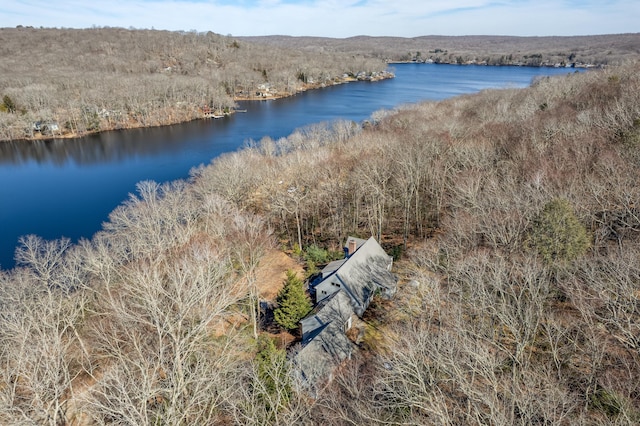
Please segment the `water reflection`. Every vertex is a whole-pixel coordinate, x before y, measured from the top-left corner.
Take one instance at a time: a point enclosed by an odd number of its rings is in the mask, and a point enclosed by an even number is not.
[[[227,117],[222,119],[200,120],[177,125],[148,128],[109,131],[74,139],[60,139],[29,141],[20,141],[0,142],[0,165],[19,165],[33,162],[41,165],[48,164],[59,166],[64,166],[71,163],[79,165],[94,165],[104,163],[119,162],[133,157],[142,158],[178,154],[191,145],[195,146],[205,138],[210,137],[212,130],[223,133],[231,124],[233,117]]]

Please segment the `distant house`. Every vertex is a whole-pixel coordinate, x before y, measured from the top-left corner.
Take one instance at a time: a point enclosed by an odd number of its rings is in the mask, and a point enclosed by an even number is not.
[[[268,83],[266,83],[258,85],[256,92],[256,96],[258,96],[264,98],[273,97],[275,92]]]
[[[52,122],[38,121],[33,123],[32,122],[32,127],[33,131],[38,132],[39,132],[44,135],[44,134],[49,133],[54,134],[54,133],[59,131],[59,127],[58,123]]]
[[[301,385],[309,390],[323,380],[330,380],[334,369],[345,360],[350,359],[355,346],[345,334],[352,326],[355,316],[362,317],[375,294],[380,294],[388,299],[396,293],[397,277],[390,272],[393,261],[372,236],[367,240],[349,237],[345,246],[345,258],[328,264],[314,280],[309,283],[309,291],[316,303],[314,310],[306,317],[300,321],[302,340],[300,347],[292,356],[294,376]]]

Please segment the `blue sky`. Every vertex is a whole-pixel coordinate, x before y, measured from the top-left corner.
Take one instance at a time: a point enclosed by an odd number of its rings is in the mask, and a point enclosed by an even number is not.
[[[411,37],[425,35],[513,35],[522,36],[581,35],[640,32],[640,0],[634,0],[198,0],[3,0],[0,4],[0,27],[31,26],[79,28],[102,26],[206,31],[237,36],[252,35],[275,35],[346,37],[358,35]]]

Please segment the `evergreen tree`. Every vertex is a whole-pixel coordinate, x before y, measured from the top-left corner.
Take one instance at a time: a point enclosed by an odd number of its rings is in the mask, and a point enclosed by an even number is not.
[[[10,113],[14,113],[16,109],[14,101],[7,95],[4,95],[2,105],[0,105],[2,110]]]
[[[256,341],[258,350],[254,364],[255,377],[251,384],[254,398],[251,403],[255,408],[251,409],[251,415],[255,420],[252,424],[280,424],[279,413],[286,409],[292,397],[292,390],[287,358],[284,350],[276,348],[274,340],[263,333]]]
[[[556,261],[571,261],[584,254],[591,244],[587,231],[577,218],[569,201],[562,199],[554,199],[545,205],[535,222],[530,238],[530,242],[532,246],[546,263],[552,263]]]
[[[293,270],[288,270],[284,286],[278,294],[277,298],[278,308],[275,309],[274,314],[276,323],[282,327],[289,330],[296,329],[300,320],[311,310],[312,306],[310,301],[304,290],[302,281]]]
[[[267,395],[281,394],[283,398],[288,401],[291,394],[291,389],[287,367],[286,354],[284,350],[277,349],[273,340],[269,337],[265,335],[260,335],[257,341],[258,351],[256,358],[256,365],[258,378],[262,383],[262,390]]]

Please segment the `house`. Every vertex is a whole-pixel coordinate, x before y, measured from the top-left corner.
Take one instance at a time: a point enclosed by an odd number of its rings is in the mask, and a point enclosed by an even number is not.
[[[373,237],[365,240],[349,237],[345,249],[345,258],[328,264],[321,273],[310,285],[310,292],[317,304],[335,292],[342,290],[350,297],[355,312],[360,318],[369,305],[374,294],[378,291],[383,297],[390,298],[395,294],[397,281],[395,275],[390,272],[393,264],[393,258],[386,253]]]
[[[294,366],[293,373],[297,382],[309,390],[322,380],[330,380],[334,369],[344,361],[350,359],[355,347],[345,333],[352,327],[355,316],[362,317],[376,293],[390,299],[396,292],[397,277],[390,272],[393,260],[372,237],[367,240],[349,237],[345,246],[345,258],[328,264],[314,280],[309,283],[309,291],[315,301],[316,305],[312,312],[300,321],[302,341],[298,349],[291,358]]]
[[[256,96],[264,98],[273,97],[276,92],[275,90],[271,88],[270,84],[266,83],[258,85],[256,92]]]
[[[43,135],[47,133],[54,134],[59,131],[59,127],[58,123],[54,122],[37,121],[32,123],[32,128],[34,132],[39,132]]]

